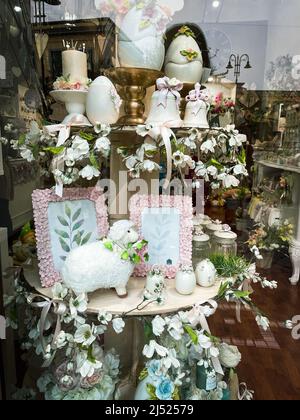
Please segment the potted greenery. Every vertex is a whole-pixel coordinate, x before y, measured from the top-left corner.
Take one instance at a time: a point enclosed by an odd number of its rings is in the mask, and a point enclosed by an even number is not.
[[[250,233],[249,239],[247,242],[250,249],[255,255],[257,259],[257,267],[261,269],[270,269],[272,266],[274,254],[275,251],[280,250],[286,249],[291,242],[294,230],[294,227],[287,219],[284,223],[267,227],[261,224],[257,226],[255,230]]]

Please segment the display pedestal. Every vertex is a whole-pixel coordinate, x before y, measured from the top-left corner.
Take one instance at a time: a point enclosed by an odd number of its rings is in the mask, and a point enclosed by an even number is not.
[[[97,314],[101,311],[106,311],[114,315],[119,315],[128,319],[132,322],[131,326],[132,334],[131,339],[124,340],[124,335],[120,335],[119,340],[114,333],[113,341],[120,353],[124,352],[130,356],[130,366],[129,373],[121,382],[118,389],[122,399],[132,400],[135,392],[138,379],[141,350],[144,344],[139,317],[141,317],[171,314],[186,310],[197,304],[203,304],[217,296],[220,285],[220,281],[210,288],[203,288],[198,286],[192,295],[187,296],[179,295],[175,288],[175,279],[167,280],[166,299],[165,304],[160,306],[155,303],[148,305],[143,302],[143,293],[146,282],[146,279],[132,277],[128,284],[128,297],[125,299],[119,299],[114,290],[99,290],[89,295],[88,313],[92,316]],[[52,289],[42,289],[37,264],[32,267],[24,267],[24,274],[27,282],[32,287],[42,296],[52,299]],[[111,348],[112,336],[107,339],[105,335],[105,347]],[[140,309],[136,308],[140,305]]]

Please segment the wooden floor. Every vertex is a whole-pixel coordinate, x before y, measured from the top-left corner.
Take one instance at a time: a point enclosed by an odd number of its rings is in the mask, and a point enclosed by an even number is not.
[[[268,278],[278,282],[278,289],[274,291],[266,290],[256,287],[253,299],[261,309],[271,320],[271,331],[266,333],[257,326],[253,313],[246,310],[242,311],[242,324],[237,323],[234,306],[227,304],[222,305],[211,320],[210,325],[213,333],[222,338],[230,344],[237,345],[242,353],[243,359],[238,372],[240,381],[247,383],[249,389],[255,390],[255,400],[300,400],[300,340],[296,341],[292,337],[292,331],[285,328],[285,321],[290,320],[295,316],[300,314],[300,283],[296,286],[292,286],[288,280],[291,274],[291,265],[289,259],[283,258],[276,261],[270,273],[265,273]]]

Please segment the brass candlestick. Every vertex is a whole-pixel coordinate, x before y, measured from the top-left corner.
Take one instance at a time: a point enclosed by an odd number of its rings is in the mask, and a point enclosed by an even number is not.
[[[117,86],[117,90],[124,102],[125,115],[119,119],[117,124],[121,125],[134,126],[140,124],[144,124],[145,120],[144,116],[145,108],[144,101],[148,88],[154,85],[157,79],[163,76],[162,72],[154,70],[137,68],[128,68],[121,67],[109,69],[104,74],[113,81]]]

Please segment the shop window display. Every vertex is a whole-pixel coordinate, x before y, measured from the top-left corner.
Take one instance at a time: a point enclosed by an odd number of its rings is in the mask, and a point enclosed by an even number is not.
[[[0,198],[1,314],[6,320],[7,339],[1,342],[1,399],[23,400],[90,400],[105,401],[107,411],[114,400],[141,401],[188,401],[191,414],[202,400],[298,399],[300,379],[297,369],[297,327],[298,287],[300,273],[299,188],[300,161],[299,122],[300,75],[298,5],[296,0],[254,0],[231,1],[159,0],[58,0],[18,0],[5,3],[1,9],[0,78]],[[287,385],[277,386],[274,379],[279,370]],[[286,364],[296,375],[287,377]]]

